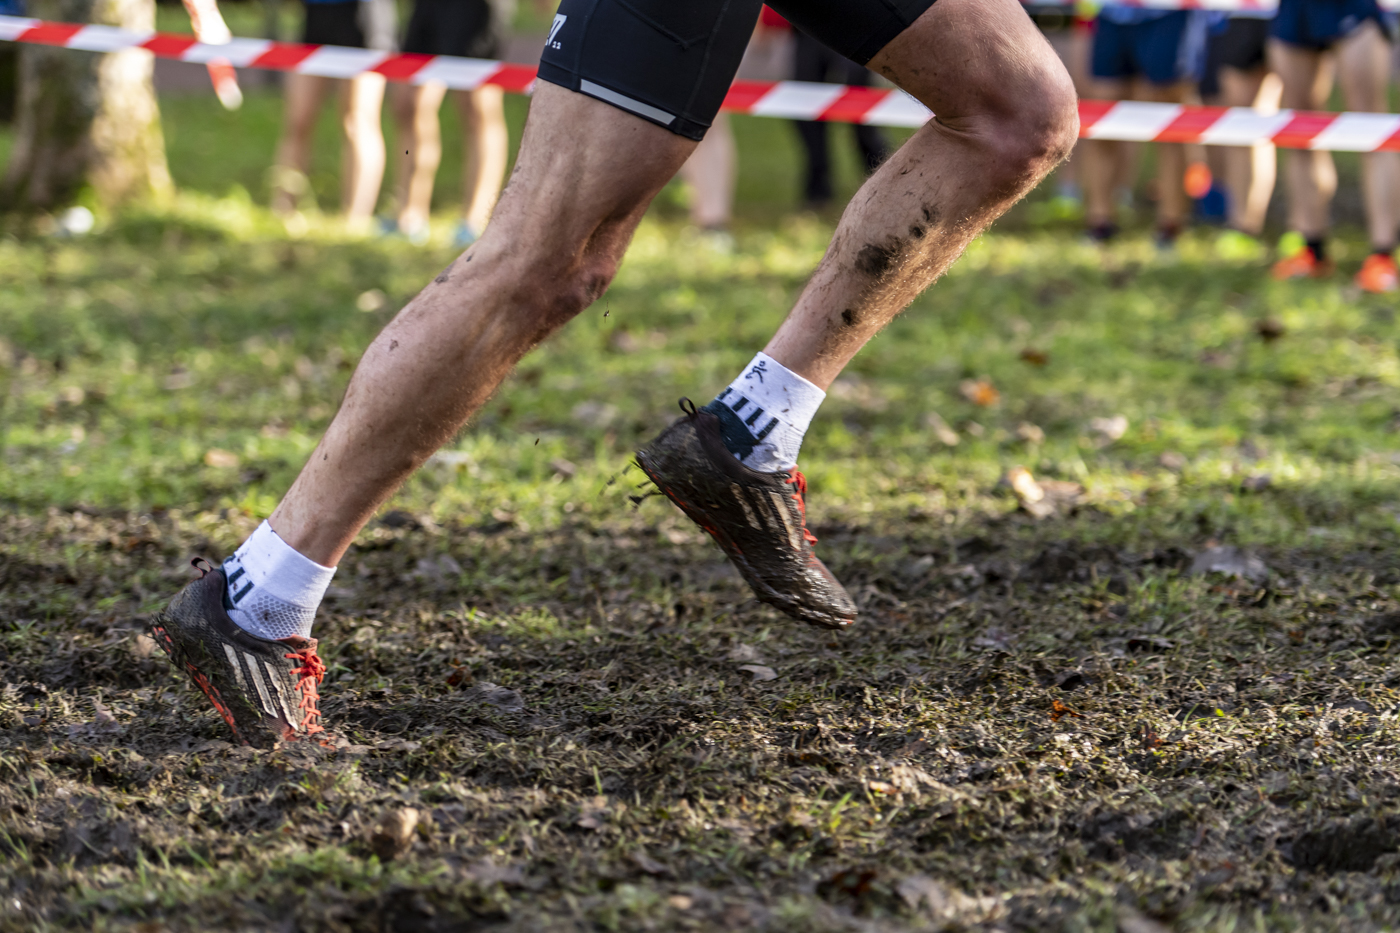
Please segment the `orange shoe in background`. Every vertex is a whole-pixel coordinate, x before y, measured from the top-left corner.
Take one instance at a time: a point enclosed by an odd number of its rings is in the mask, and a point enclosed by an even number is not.
[[[1331,274],[1335,268],[1331,260],[1319,259],[1310,248],[1306,247],[1293,254],[1282,258],[1275,263],[1272,269],[1272,275],[1277,280],[1286,280],[1300,278],[1323,278]]]
[[[1364,291],[1374,293],[1383,293],[1395,291],[1400,287],[1400,276],[1395,259],[1388,253],[1373,253],[1367,257],[1360,270],[1355,277],[1355,284]]]

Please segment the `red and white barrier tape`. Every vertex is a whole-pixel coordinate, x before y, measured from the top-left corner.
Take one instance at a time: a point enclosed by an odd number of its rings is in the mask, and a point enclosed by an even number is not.
[[[1203,10],[1223,12],[1274,14],[1278,8],[1278,0],[1113,0],[1113,5],[1158,10]],[[1026,6],[1040,8],[1060,8],[1067,12],[1073,12],[1082,17],[1092,17],[1106,4],[1100,0],[1020,0]],[[1383,10],[1394,11],[1400,9],[1400,0],[1378,0],[1378,4]]]
[[[204,44],[187,35],[132,32],[104,26],[55,23],[0,15],[0,40],[40,44],[100,52],[139,48],[161,57],[201,63],[223,60],[239,67],[268,69],[339,78],[374,72],[394,81],[421,84],[438,80],[451,88],[469,90],[488,84],[527,93],[535,81],[535,67],[484,60],[394,53],[330,46],[315,46],[236,38],[224,45]],[[1267,115],[1245,108],[1187,107],[1169,104],[1081,100],[1081,136],[1096,139],[1241,146],[1266,141],[1288,148],[1367,152],[1381,150],[1400,151],[1400,114],[1285,112]],[[797,82],[734,82],[723,105],[728,111],[769,117],[843,122],[915,128],[930,119],[930,110],[899,90]]]
[[[1283,148],[1357,152],[1400,151],[1400,115],[1381,113],[1331,113],[1283,110],[1267,115],[1247,108],[1193,107],[1155,103],[1081,100],[1079,106],[1082,137],[1096,139],[1241,146],[1267,141]]]

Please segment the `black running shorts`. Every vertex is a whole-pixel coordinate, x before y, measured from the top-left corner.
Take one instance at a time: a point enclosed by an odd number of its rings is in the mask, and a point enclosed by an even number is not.
[[[1247,72],[1262,67],[1266,64],[1266,49],[1270,28],[1270,20],[1265,18],[1233,16],[1222,27],[1208,36],[1205,63],[1205,72],[1200,83],[1200,93],[1207,98],[1220,94],[1219,71],[1224,66]]]
[[[402,47],[404,52],[492,59],[499,57],[502,49],[502,25],[488,0],[416,0]]]
[[[365,48],[366,42],[359,20],[359,0],[328,2],[324,0],[313,0],[305,3],[305,17],[302,41],[307,44]]]
[[[763,0],[563,0],[554,19],[539,67],[539,78],[612,104],[691,139],[701,139],[715,117],[735,75],[761,10]],[[769,4],[795,26],[847,58],[864,65],[933,4],[934,0],[770,0]]]

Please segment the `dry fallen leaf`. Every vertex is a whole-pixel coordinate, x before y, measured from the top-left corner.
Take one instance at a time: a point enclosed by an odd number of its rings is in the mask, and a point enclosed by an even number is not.
[[[1029,444],[1043,444],[1045,440],[1045,434],[1042,428],[1032,423],[1023,421],[1017,427],[1015,433],[1017,438]]]
[[[1053,699],[1050,715],[1052,722],[1058,722],[1067,715],[1073,717],[1082,717],[1082,714],[1076,711],[1058,699]]]
[[[496,685],[486,681],[481,681],[465,693],[465,698],[472,700],[509,712],[518,712],[524,710],[526,705],[522,696],[518,691]]]
[[[1100,443],[1111,443],[1120,439],[1126,434],[1129,427],[1129,422],[1126,416],[1120,414],[1109,417],[1097,417],[1090,420],[1089,427],[1090,431]]]
[[[231,469],[239,467],[240,462],[239,457],[231,452],[218,448],[210,448],[204,456],[203,461],[209,467]]]
[[[640,870],[649,875],[656,876],[667,876],[672,874],[671,869],[667,866],[650,857],[644,850],[638,849],[631,854],[631,858]]]
[[[744,643],[740,643],[733,646],[729,651],[727,657],[729,661],[744,662],[759,662],[762,660],[757,650],[754,646]]]
[[[1159,464],[1164,468],[1173,472],[1180,472],[1188,466],[1189,462],[1183,454],[1175,451],[1168,451],[1161,454],[1158,459]]]
[[[957,446],[960,441],[960,437],[937,412],[928,412],[925,416],[925,423],[939,442],[949,447]]]
[[[137,633],[133,638],[131,644],[131,651],[134,657],[141,659],[151,658],[158,647],[153,637],[143,632],[144,633]]]
[[[373,313],[383,308],[387,300],[387,296],[382,290],[375,288],[361,293],[356,300],[356,308],[363,313]]]
[[[763,682],[775,680],[778,676],[774,669],[765,665],[753,664],[749,664],[740,666],[739,670],[748,672],[752,674],[754,681],[759,682]]]
[[[1147,917],[1127,907],[1119,907],[1118,926],[1119,933],[1170,933],[1171,928],[1157,921]]]
[[[999,906],[999,899],[995,897],[973,898],[954,888],[946,887],[926,875],[916,874],[901,879],[895,886],[896,892],[911,910],[939,922],[939,929],[952,922],[959,929],[993,917]]]
[[[1244,579],[1256,583],[1262,582],[1268,578],[1270,571],[1266,564],[1259,558],[1234,546],[1227,545],[1208,548],[1195,557],[1189,569],[1190,575],[1203,575],[1213,573],[1219,573],[1228,577]]]
[[[1012,490],[1016,497],[1023,505],[1027,503],[1035,504],[1045,498],[1045,493],[1029,470],[1023,466],[1018,465],[1007,470],[1002,477],[1000,484]]]
[[[370,846],[375,855],[383,862],[391,860],[407,851],[412,842],[413,833],[419,821],[419,814],[417,809],[406,807],[392,810],[385,814],[373,830],[370,840]]]
[[[519,886],[525,881],[524,871],[517,865],[498,865],[487,859],[468,866],[463,869],[463,874],[480,884],[485,885],[500,884],[510,886]]]
[[[596,796],[585,803],[581,810],[581,815],[575,824],[581,828],[597,831],[601,831],[607,827],[609,814],[609,807],[607,798],[603,796]]]
[[[974,404],[983,407],[989,407],[998,403],[1000,399],[1000,393],[987,378],[983,378],[963,380],[960,384],[959,390],[963,397]]]

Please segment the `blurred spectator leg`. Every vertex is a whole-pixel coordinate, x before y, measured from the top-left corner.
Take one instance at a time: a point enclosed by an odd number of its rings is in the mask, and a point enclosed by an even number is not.
[[[1157,189],[1156,236],[1160,246],[1170,245],[1185,227],[1189,202],[1184,186],[1187,163],[1186,145],[1178,144],[1156,143],[1156,167]],[[1173,84],[1156,84],[1144,80],[1138,82],[1134,99],[1162,103],[1189,104],[1195,101],[1194,82],[1180,82]]]
[[[483,87],[473,91],[454,92],[454,96],[459,112],[464,136],[463,195],[463,221],[456,238],[457,245],[464,248],[484,231],[499,197],[507,168],[509,140],[504,111],[504,92],[499,87]]]
[[[1229,225],[1232,230],[1256,240],[1262,235],[1268,207],[1275,186],[1277,154],[1274,145],[1266,141],[1247,147],[1239,146],[1223,147],[1224,179],[1229,195]],[[1270,114],[1278,112],[1282,90],[1280,78],[1262,67],[1246,71],[1224,65],[1220,70],[1220,104],[1231,107],[1250,107],[1260,113]],[[1241,245],[1250,245],[1241,239]]]
[[[853,124],[852,128],[864,171],[867,176],[873,173],[888,156],[891,150],[883,130],[877,126],[865,124]],[[856,87],[870,87],[872,75],[868,69],[845,58],[841,59],[840,77],[846,85]]]
[[[1394,257],[1398,219],[1395,211],[1400,194],[1400,156],[1393,152],[1374,152],[1361,155],[1362,194],[1371,249],[1371,253],[1356,278],[1357,285],[1369,292],[1391,292],[1399,286]],[[1368,20],[1336,46],[1338,79],[1347,110],[1355,112],[1386,113],[1390,110],[1388,99],[1392,46],[1376,22]]]
[[[303,198],[309,193],[308,178],[311,143],[317,116],[331,88],[331,79],[310,75],[292,73],[285,76],[283,126],[274,162],[272,206],[273,210],[284,215],[296,212]]]
[[[1252,109],[1257,113],[1270,115],[1278,112],[1282,88],[1281,80],[1268,69],[1267,50],[1271,21],[1258,15],[1234,14],[1222,28],[1213,31],[1208,42],[1206,72],[1201,84],[1202,94],[1210,105]],[[1269,141],[1246,147],[1210,146],[1211,166],[1226,194],[1226,227],[1216,239],[1215,248],[1220,257],[1232,260],[1254,260],[1266,252],[1261,237],[1276,178],[1276,149]]]
[[[691,196],[690,222],[703,232],[711,245],[724,253],[733,249],[733,241],[728,229],[731,223],[737,164],[737,152],[728,115],[720,112],[703,139],[681,168],[680,175],[689,187]]]
[[[1321,277],[1331,273],[1332,266],[1326,255],[1325,239],[1329,224],[1329,208],[1337,183],[1335,167],[1330,153],[1322,150],[1294,150],[1287,151],[1285,158],[1285,184],[1288,196],[1288,221],[1290,229],[1301,235],[1307,245],[1304,249],[1281,258],[1274,266],[1274,277],[1282,279],[1308,276]],[[1282,82],[1282,105],[1288,109],[1320,110],[1325,107],[1333,83],[1334,67],[1332,57],[1324,52],[1271,39],[1269,45],[1270,65]]]
[[[805,153],[805,164],[803,188],[803,209],[820,211],[830,205],[833,195],[827,123],[818,121],[794,121]]]
[[[833,196],[827,124],[817,121],[794,121],[805,155],[803,206],[807,209],[820,210],[829,204]],[[837,56],[816,40],[794,28],[793,54],[794,58],[793,76],[796,81],[825,82]]]
[[[8,124],[13,121],[18,99],[18,44],[0,42],[0,124]],[[0,9],[5,5],[0,2]]]
[[[1080,141],[1080,177],[1082,182],[1087,232],[1091,239],[1098,242],[1106,242],[1116,234],[1118,229],[1116,213],[1117,187],[1125,159],[1124,144],[1118,141],[1086,139]],[[1091,92],[1096,100],[1122,100],[1128,96],[1128,83],[1124,80],[1110,80],[1098,79],[1091,84]]]
[[[442,82],[430,82],[419,86],[396,84],[390,93],[392,110],[397,132],[395,197],[397,209],[395,224],[398,230],[412,242],[420,244],[427,240],[433,189],[442,154],[439,111],[447,89]]]
[[[385,147],[381,119],[385,85],[384,77],[373,72],[350,79],[342,89],[342,130],[344,140],[342,162],[342,209],[345,220],[352,228],[367,229],[377,203],[385,167]]]

